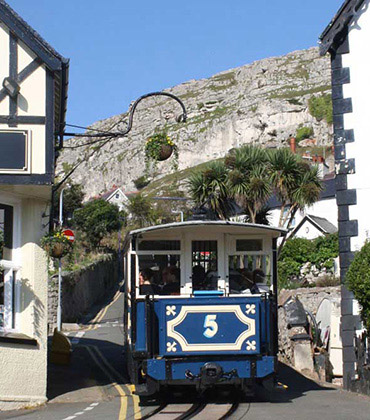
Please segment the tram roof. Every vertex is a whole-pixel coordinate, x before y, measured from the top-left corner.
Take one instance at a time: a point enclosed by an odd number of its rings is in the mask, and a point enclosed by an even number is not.
[[[190,227],[201,226],[234,227],[241,228],[247,230],[258,230],[278,234],[277,236],[284,236],[288,231],[282,228],[265,225],[257,224],[236,222],[220,220],[216,221],[209,221],[195,220],[193,221],[189,221],[172,223],[152,226],[131,231],[130,231],[129,235],[134,236],[145,233],[150,232],[157,231],[161,231],[169,229],[182,229]]]

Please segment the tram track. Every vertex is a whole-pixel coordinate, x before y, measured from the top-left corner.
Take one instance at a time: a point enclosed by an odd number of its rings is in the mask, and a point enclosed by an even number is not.
[[[201,402],[192,404],[163,404],[141,418],[143,420],[151,419],[156,420],[164,419],[173,420],[206,419],[211,418],[215,420],[224,420],[232,418],[235,418],[236,413],[240,407],[239,402],[237,401],[231,404],[221,404]],[[248,403],[245,408],[245,412],[240,414],[237,420],[243,420],[249,411],[250,407],[250,403]],[[190,405],[190,407],[183,407],[186,406]]]

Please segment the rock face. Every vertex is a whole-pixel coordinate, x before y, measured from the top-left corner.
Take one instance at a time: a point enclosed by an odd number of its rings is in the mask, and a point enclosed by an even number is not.
[[[269,58],[217,74],[207,79],[189,81],[166,90],[178,96],[185,104],[188,114],[188,120],[186,124],[176,123],[176,118],[181,112],[179,105],[173,100],[162,97],[150,98],[140,103],[134,116],[133,128],[127,137],[113,139],[100,149],[97,142],[87,148],[65,149],[58,160],[57,174],[66,171],[87,152],[96,149],[95,153],[77,169],[72,177],[73,181],[84,184],[87,197],[99,194],[111,188],[114,183],[126,190],[134,189],[133,181],[144,174],[144,148],[146,139],[158,128],[166,127],[170,135],[179,147],[179,169],[184,169],[214,159],[222,157],[231,149],[247,143],[258,144],[268,147],[286,146],[288,137],[295,136],[298,126],[308,126],[313,128],[314,136],[318,145],[327,145],[331,143],[332,130],[325,120],[318,121],[308,112],[308,101],[310,97],[330,93],[330,66],[328,57],[320,57],[317,48],[311,49],[293,52],[285,56]],[[91,128],[99,130],[124,131],[127,120],[127,113],[96,122]],[[153,177],[159,177],[171,171],[171,161],[159,164]],[[65,146],[71,146],[91,139],[70,139]]]

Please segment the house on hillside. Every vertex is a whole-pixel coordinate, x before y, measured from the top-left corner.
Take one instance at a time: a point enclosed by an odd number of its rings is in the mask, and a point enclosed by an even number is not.
[[[128,204],[129,204],[129,200],[128,196],[124,193],[122,189],[116,186],[113,186],[113,188],[107,192],[103,194],[102,194],[98,197],[106,201],[119,207],[120,212],[121,211],[126,209]]]
[[[335,159],[336,171],[336,191],[338,210],[338,221],[341,276],[342,283],[348,268],[354,256],[354,252],[360,249],[364,243],[370,236],[370,219],[368,215],[370,206],[370,174],[369,155],[370,149],[368,124],[369,120],[369,105],[370,89],[368,65],[370,58],[369,44],[370,40],[370,0],[346,0],[320,37],[320,48],[322,56],[329,52],[331,56]],[[358,318],[352,294],[342,286],[342,316],[341,320],[342,330],[344,369],[344,386],[349,389],[351,380],[355,378],[355,356],[353,342],[353,332]]]
[[[47,287],[48,279],[46,255],[40,246],[40,239],[48,229],[52,188],[54,177],[56,136],[62,136],[65,122],[68,80],[68,61],[59,54],[2,0],[0,0],[0,80],[1,84],[0,95],[0,232],[3,239],[0,248],[0,264],[2,268],[0,275],[0,410],[16,408],[46,402],[47,361]]]

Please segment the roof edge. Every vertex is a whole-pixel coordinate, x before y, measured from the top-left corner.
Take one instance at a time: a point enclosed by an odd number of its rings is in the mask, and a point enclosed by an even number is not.
[[[53,71],[58,71],[63,70],[63,64],[68,67],[69,60],[60,54],[35,30],[18,14],[3,0],[0,0],[0,20],[21,40]]]
[[[325,55],[333,46],[338,39],[340,39],[347,26],[364,2],[366,0],[346,0],[339,9],[331,21],[327,26],[319,37],[319,46],[321,55]]]
[[[196,220],[194,221],[176,222],[167,224],[157,225],[139,229],[134,230],[129,232],[129,235],[136,235],[157,230],[163,230],[171,228],[177,228],[191,226],[203,225],[226,226],[231,226],[247,228],[255,228],[263,230],[267,230],[271,231],[278,232],[283,236],[287,234],[288,231],[284,228],[274,227],[266,225],[246,223],[235,222],[227,221],[210,221]]]

